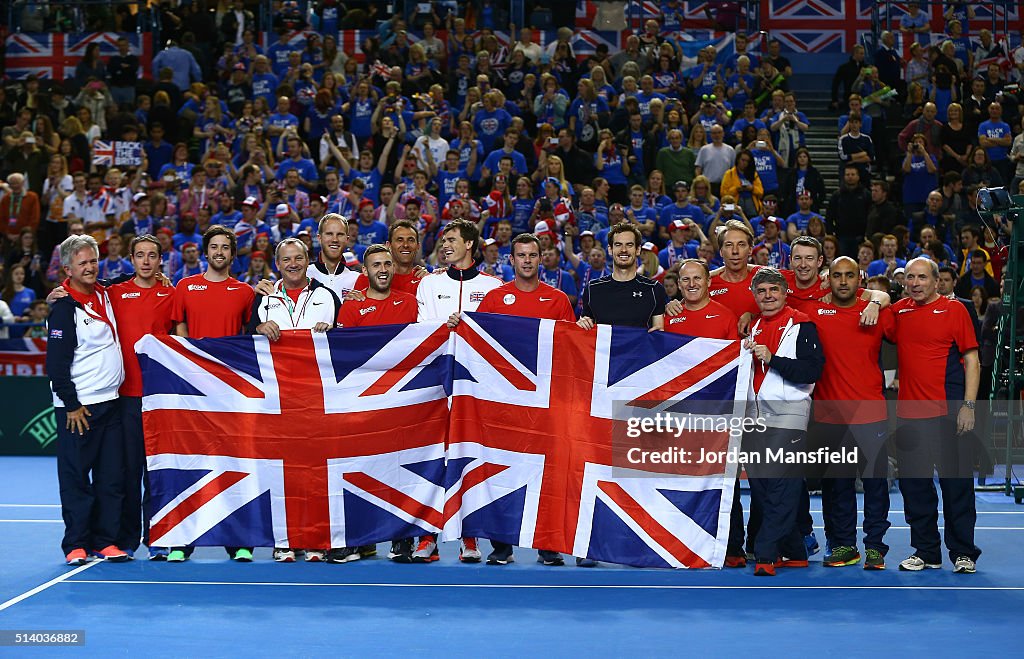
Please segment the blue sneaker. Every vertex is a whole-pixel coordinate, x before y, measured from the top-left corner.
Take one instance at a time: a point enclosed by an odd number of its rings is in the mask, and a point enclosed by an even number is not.
[[[155,547],[149,547],[149,561],[166,561],[169,553],[169,549],[165,548]]]
[[[811,534],[804,536],[807,556],[810,557],[818,553],[820,550],[819,544],[813,531]]]
[[[597,561],[588,557],[576,557],[576,563],[577,567],[588,568],[596,567],[599,563]]]

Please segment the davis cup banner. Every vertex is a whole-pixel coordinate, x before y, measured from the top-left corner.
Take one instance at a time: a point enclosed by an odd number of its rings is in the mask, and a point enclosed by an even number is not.
[[[260,336],[201,340],[147,336],[137,344],[144,380],[143,416],[150,474],[152,542],[158,546],[207,545],[326,548],[363,545],[437,532],[444,539],[479,537],[643,567],[720,567],[724,560],[736,467],[732,464],[638,464],[632,457],[665,449],[736,451],[740,437],[726,428],[743,416],[750,365],[738,342],[701,339],[608,326],[589,332],[568,323],[486,314],[466,314],[455,332],[439,322],[334,330],[326,334],[287,331],[275,344]],[[639,418],[698,413],[712,424],[637,440],[630,431]]]

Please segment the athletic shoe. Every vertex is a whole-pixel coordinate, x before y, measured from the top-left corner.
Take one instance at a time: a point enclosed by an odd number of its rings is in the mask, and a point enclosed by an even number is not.
[[[88,556],[84,549],[74,549],[66,555],[66,564],[69,566],[78,566],[85,565],[88,561]]]
[[[435,535],[426,535],[421,537],[416,549],[412,554],[411,559],[412,563],[425,563],[437,561],[439,557]]]
[[[149,561],[166,561],[169,553],[169,550],[166,548],[154,547],[149,547]]]
[[[899,565],[899,570],[904,571],[921,571],[925,569],[941,569],[941,562],[937,563],[930,563],[915,554],[903,560]]]
[[[804,536],[807,556],[810,557],[816,554],[821,550],[818,542],[814,533]]]
[[[188,558],[183,550],[176,549],[169,552],[166,558],[167,562],[183,562],[189,559]]]
[[[361,559],[358,547],[346,547],[342,548],[333,548],[328,551],[326,557],[326,562],[333,564],[338,564],[357,561]]]
[[[963,574],[974,574],[976,571],[976,566],[975,561],[965,556],[956,557],[954,564],[954,573]]]
[[[292,549],[286,548],[275,548],[273,552],[273,559],[275,562],[290,563],[295,562],[296,555]]]
[[[827,567],[839,567],[855,565],[860,561],[861,555],[855,546],[837,546],[823,559],[823,565]]]
[[[94,555],[99,558],[111,562],[124,562],[132,560],[130,556],[125,551],[120,549],[114,545],[108,545],[107,547],[93,552]]]
[[[362,558],[367,558],[372,557],[377,555],[377,548],[375,544],[370,545],[365,545],[358,547],[358,552]]]
[[[240,548],[236,550],[232,559],[237,562],[243,562],[247,563],[253,561],[253,556],[252,551],[246,548]],[[294,560],[294,554],[293,557]]]
[[[514,562],[513,548],[511,545],[500,549],[494,549],[488,556],[486,562],[489,565],[505,565]]]
[[[776,576],[775,567],[773,563],[756,563],[754,574],[756,576]]]
[[[466,563],[478,563],[482,560],[482,555],[478,547],[476,538],[462,538],[462,545],[459,557],[459,561]]]
[[[780,557],[779,560],[774,563],[774,567],[781,568],[806,568],[810,565],[807,559],[790,559],[786,557]]]
[[[537,562],[545,566],[564,566],[564,560],[561,555],[557,552],[546,550],[538,550],[538,555]]]
[[[879,550],[870,548],[865,551],[864,570],[885,570],[885,562],[884,557]]]
[[[411,538],[404,539],[392,541],[391,548],[388,554],[388,558],[393,561],[401,563],[412,563],[413,539]]]
[[[726,554],[724,567],[729,568],[742,568],[746,567],[747,563],[746,557],[743,555],[730,555]]]
[[[585,557],[576,557],[576,566],[584,568],[592,568],[598,565],[597,561],[593,559]]]
[[[323,562],[325,559],[325,552],[320,550],[307,550],[305,553],[305,562]]]

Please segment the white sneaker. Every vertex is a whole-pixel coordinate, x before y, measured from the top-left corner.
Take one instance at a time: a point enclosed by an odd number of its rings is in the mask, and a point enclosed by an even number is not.
[[[325,558],[325,552],[320,550],[307,550],[305,553],[305,562],[323,562]]]
[[[282,562],[284,563],[295,562],[295,553],[292,549],[286,548],[275,548],[273,552],[273,560],[276,562]]]
[[[413,563],[424,563],[437,561],[439,558],[436,540],[436,536],[430,535],[426,535],[421,537],[416,549],[412,554],[411,559]]]
[[[462,546],[459,558],[461,562],[468,563],[479,563],[482,559],[482,555],[478,547],[476,538],[462,538]]]
[[[966,574],[974,574],[976,571],[976,566],[975,561],[965,556],[960,556],[955,560],[953,573]]]
[[[941,569],[941,563],[927,563],[926,561],[915,554],[901,561],[899,565],[899,570],[906,571],[921,571],[925,569]]]

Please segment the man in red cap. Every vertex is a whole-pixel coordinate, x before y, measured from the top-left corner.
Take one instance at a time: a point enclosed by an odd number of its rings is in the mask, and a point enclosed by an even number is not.
[[[375,205],[370,199],[364,199],[359,203],[358,222],[358,234],[357,243],[366,247],[373,244],[383,244],[387,239],[387,225],[374,219],[374,213]]]
[[[790,246],[782,239],[783,221],[777,217],[771,216],[766,218],[762,224],[764,232],[762,242],[757,244],[755,248],[764,248],[768,255],[767,265],[781,270],[789,267],[790,255]]]

